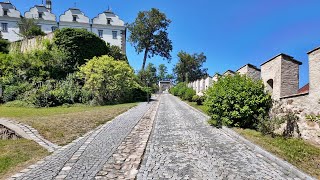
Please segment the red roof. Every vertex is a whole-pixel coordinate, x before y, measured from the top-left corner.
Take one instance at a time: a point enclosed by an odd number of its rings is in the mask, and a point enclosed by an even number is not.
[[[298,94],[308,93],[309,91],[309,83],[307,84],[298,90]]]

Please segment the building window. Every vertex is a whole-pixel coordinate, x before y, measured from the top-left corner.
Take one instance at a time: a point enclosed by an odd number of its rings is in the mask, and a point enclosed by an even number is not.
[[[1,23],[2,31],[3,32],[8,32],[8,23]]]
[[[110,25],[111,23],[111,18],[107,18],[107,24]]]
[[[6,16],[8,15],[8,10],[4,9],[3,11],[3,15]]]
[[[103,38],[103,30],[98,30],[98,36],[101,38]]]
[[[42,19],[43,17],[43,13],[39,13],[38,15],[39,19]]]
[[[52,26],[51,28],[53,33],[55,31],[59,28],[57,26]]]
[[[113,39],[117,39],[117,31],[112,31]]]
[[[75,14],[73,17],[73,21],[76,22],[77,20],[77,16]]]

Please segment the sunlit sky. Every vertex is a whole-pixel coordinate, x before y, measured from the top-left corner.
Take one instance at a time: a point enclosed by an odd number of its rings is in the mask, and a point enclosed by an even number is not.
[[[154,7],[165,13],[172,22],[169,28],[169,36],[173,43],[172,62],[169,64],[160,57],[155,57],[147,60],[157,65],[164,63],[168,66],[170,73],[172,68],[177,61],[177,53],[182,50],[191,53],[197,53],[204,52],[207,57],[207,61],[204,65],[208,70],[209,74],[212,75],[216,72],[222,73],[229,69],[236,70],[243,65],[249,63],[258,66],[272,57],[280,53],[285,53],[291,55],[304,64],[300,68],[300,87],[308,82],[308,57],[306,53],[316,47],[320,46],[320,0],[309,0],[305,1],[297,0],[240,0],[242,1],[228,0],[219,1],[211,0],[199,0],[195,1],[187,0],[89,0],[53,0],[53,12],[58,16],[62,14],[67,9],[75,6],[79,8],[88,16],[92,18],[110,7],[119,17],[127,23],[133,22],[139,11],[148,10]],[[143,54],[137,55],[132,46],[128,43],[127,48],[127,53],[130,64],[136,70],[140,70],[142,63]],[[36,4],[41,4],[42,0],[10,0],[23,14]]]

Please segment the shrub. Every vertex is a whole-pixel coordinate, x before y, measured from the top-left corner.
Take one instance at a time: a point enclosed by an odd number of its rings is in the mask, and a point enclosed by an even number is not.
[[[33,104],[36,107],[49,107],[56,106],[56,102],[55,98],[52,94],[51,92],[54,88],[54,82],[50,81],[47,81],[37,87],[33,88],[32,90],[28,91],[24,94],[26,98],[23,100],[29,104]]]
[[[283,121],[286,122],[286,125],[283,132],[283,136],[287,138],[293,137],[295,132],[297,133],[298,137],[301,137],[301,135],[298,124],[299,118],[296,114],[290,111],[283,116],[282,117]]]
[[[9,48],[10,42],[7,40],[0,38],[0,52],[3,53],[8,53],[9,52]]]
[[[169,92],[175,96],[181,96],[181,93],[184,91],[180,89],[184,89],[186,86],[186,84],[182,82],[179,83],[175,86],[170,89]]]
[[[16,100],[20,100],[24,97],[22,97],[23,93],[31,89],[32,89],[32,85],[26,82],[22,83],[17,83],[12,85],[8,85],[4,86],[3,95],[3,102],[7,102]]]
[[[66,79],[66,80],[56,83],[55,88],[49,93],[52,94],[54,96],[55,104],[54,102],[55,105],[70,104],[80,103],[82,99],[81,98],[82,95],[81,86],[80,86],[75,74],[69,74]]]
[[[186,101],[192,102],[192,100],[193,96],[197,93],[191,88],[186,88],[184,89],[185,91],[182,98],[184,100],[188,100]]]
[[[263,117],[267,115],[272,103],[271,96],[264,91],[264,84],[260,81],[255,81],[248,77],[239,75],[233,76],[227,76],[222,78],[211,87],[210,87],[206,93],[206,99],[204,103],[208,110],[208,112],[211,117],[213,121],[217,121],[218,126],[224,125],[231,126],[235,126],[245,128],[254,128],[256,129],[259,122],[257,118],[259,115]]]
[[[35,106],[31,105],[24,101],[19,100],[15,100],[15,101],[8,102],[3,105],[5,107],[33,107]]]
[[[203,105],[204,99],[205,101],[205,96],[194,95],[192,98],[192,101],[197,103],[197,105]]]
[[[92,97],[91,101],[95,103],[100,105],[126,101],[127,94],[131,92],[134,87],[135,83],[134,78],[134,73],[132,69],[126,62],[114,60],[112,57],[106,56],[100,57],[95,57],[89,61],[84,65],[80,67],[79,77],[83,78],[85,82],[84,88]]]

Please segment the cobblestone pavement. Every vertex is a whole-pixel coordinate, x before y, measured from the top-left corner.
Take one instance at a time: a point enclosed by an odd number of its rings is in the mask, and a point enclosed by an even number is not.
[[[140,103],[137,107],[133,108],[109,122],[101,126],[95,130],[86,134],[84,137],[78,139],[66,146],[62,147],[46,158],[45,159],[13,176],[11,179],[85,179],[93,179],[98,172],[103,166],[116,149],[124,139],[131,131],[137,123],[147,111],[150,107],[150,104],[144,103]]]
[[[97,174],[96,179],[130,179],[134,180],[138,172],[138,169],[142,160],[145,149],[151,132],[158,107],[160,101],[154,101],[152,106],[135,127],[132,131],[125,139],[117,149],[117,151],[112,155],[104,166],[102,170]]]
[[[154,131],[151,136],[147,147],[145,156],[137,177],[137,179],[210,179],[218,180],[223,179],[299,179],[285,169],[270,161],[261,155],[256,153],[245,144],[237,141],[220,130],[209,126],[206,122],[206,118],[202,114],[188,106],[172,95],[167,94],[162,97],[155,123]]]

